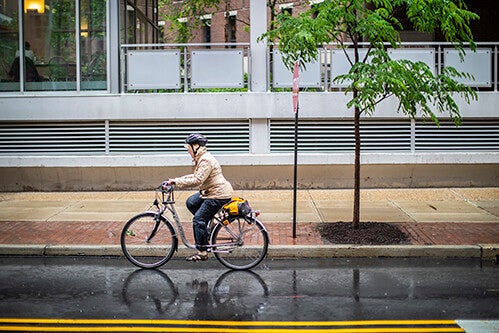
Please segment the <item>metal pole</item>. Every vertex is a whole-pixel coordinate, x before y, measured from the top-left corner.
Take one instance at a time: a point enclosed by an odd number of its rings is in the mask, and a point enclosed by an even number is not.
[[[294,173],[293,196],[293,238],[296,238],[296,217],[297,195],[297,172],[298,140],[298,115],[299,107],[297,106],[295,114],[294,138]]]

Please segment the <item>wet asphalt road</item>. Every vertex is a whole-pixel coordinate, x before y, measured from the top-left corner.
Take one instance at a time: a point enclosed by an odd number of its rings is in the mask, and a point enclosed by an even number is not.
[[[182,260],[173,260],[158,270],[138,270],[122,258],[89,258],[77,257],[38,258],[0,257],[0,318],[15,318],[162,319],[246,320],[255,321],[316,321],[428,319],[499,319],[499,265],[472,260],[416,259],[364,259],[292,260],[267,260],[251,272],[228,271],[215,260],[198,263],[188,263]]]

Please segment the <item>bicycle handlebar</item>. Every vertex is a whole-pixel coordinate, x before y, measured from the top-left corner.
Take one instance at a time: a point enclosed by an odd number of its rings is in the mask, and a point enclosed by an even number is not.
[[[168,184],[164,181],[163,183],[156,188],[155,187],[156,194],[156,198],[155,203],[156,205],[160,202],[164,204],[167,203],[174,203],[174,192],[175,184]]]
[[[164,182],[155,189],[164,193],[169,193],[173,192],[174,188],[175,188],[175,184],[166,184],[166,182]]]

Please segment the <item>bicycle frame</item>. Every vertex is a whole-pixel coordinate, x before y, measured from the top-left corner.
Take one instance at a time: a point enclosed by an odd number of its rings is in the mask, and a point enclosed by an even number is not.
[[[188,241],[178,214],[175,207],[174,186],[162,186],[156,189],[156,197],[152,206],[146,211],[136,215],[127,221],[122,230],[120,239],[121,247],[126,258],[133,264],[142,268],[157,268],[169,261],[178,249],[179,237],[186,248],[197,249],[197,244],[192,244]],[[259,264],[266,256],[270,242],[267,230],[262,222],[257,219],[260,212],[250,209],[248,214],[233,214],[222,207],[208,223],[208,244],[204,245],[208,252],[212,252],[219,262],[230,269],[241,270],[248,270]],[[171,214],[166,213],[167,209]]]
[[[156,199],[152,204],[158,208],[158,210],[152,212],[156,214],[155,218],[156,224],[151,234],[152,235],[148,237],[148,241],[154,237],[155,231],[160,222],[160,217],[164,217],[168,221],[174,226],[175,234],[174,236],[177,237],[178,232],[182,241],[185,246],[192,249],[196,248],[195,244],[192,244],[188,241],[178,215],[175,208],[175,202],[173,194],[173,186],[169,186],[167,189],[163,189],[161,185],[160,187],[156,189]],[[171,214],[175,223],[171,223],[170,219],[166,216],[164,214],[167,209]],[[158,200],[158,194],[160,191],[162,196],[161,200]]]
[[[196,244],[193,244],[188,241],[183,228],[178,214],[175,208],[174,191],[173,185],[171,185],[166,189],[161,188],[163,187],[158,188],[156,194],[158,197],[158,192],[161,191],[162,197],[160,202],[157,197],[153,204],[159,209],[153,213],[157,214],[156,222],[157,224],[148,238],[148,241],[153,238],[160,222],[160,216],[162,216],[169,221],[169,219],[163,214],[167,209],[171,214],[175,223],[174,226],[175,231],[179,233],[183,244],[188,248],[196,249]],[[224,225],[225,230],[237,241],[233,242],[212,244],[204,245],[211,252],[231,252],[230,248],[236,247],[241,245],[241,240],[240,236],[235,234],[232,230]],[[211,231],[215,226],[217,224],[223,224],[218,212],[213,219],[218,220],[215,225],[212,225],[211,220],[208,228],[210,229],[209,236],[211,236]],[[253,221],[257,220],[253,217],[249,216]],[[221,248],[229,248],[227,249],[219,249]],[[254,212],[250,213],[254,215]],[[266,231],[264,225],[263,227]]]

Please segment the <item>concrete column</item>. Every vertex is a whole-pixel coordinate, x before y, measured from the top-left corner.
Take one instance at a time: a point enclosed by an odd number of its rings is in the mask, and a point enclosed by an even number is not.
[[[256,42],[261,35],[267,31],[267,11],[266,0],[250,0],[250,39],[251,61],[251,91],[256,92],[266,92],[268,87],[267,80],[267,41]]]
[[[250,126],[250,152],[253,154],[270,154],[270,132],[268,123],[268,119],[252,118]]]

